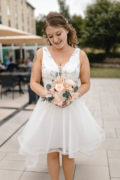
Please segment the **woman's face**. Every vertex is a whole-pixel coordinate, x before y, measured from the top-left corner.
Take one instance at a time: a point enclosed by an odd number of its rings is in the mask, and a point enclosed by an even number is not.
[[[68,31],[64,28],[59,26],[53,27],[55,26],[47,26],[46,31],[47,36],[49,41],[50,41],[51,45],[58,49],[63,48],[67,43],[67,37]]]

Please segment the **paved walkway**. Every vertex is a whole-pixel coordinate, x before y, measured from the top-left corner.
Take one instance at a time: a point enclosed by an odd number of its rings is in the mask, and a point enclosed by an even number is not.
[[[82,156],[77,160],[76,164],[74,180],[120,180],[120,104],[120,79],[99,79],[95,78],[91,80],[91,88],[88,93],[84,95],[85,102],[92,114],[95,118],[99,125],[105,129],[107,139],[99,149],[95,155],[91,157]],[[46,167],[37,167],[33,169],[29,170],[25,169],[24,164],[24,157],[18,154],[18,147],[17,137],[21,132],[31,113],[35,105],[27,105],[28,99],[28,94],[26,93],[23,95],[16,94],[14,101],[10,96],[4,97],[0,101],[0,180],[50,180],[50,178]],[[63,171],[61,165],[60,176],[60,180],[64,180]]]

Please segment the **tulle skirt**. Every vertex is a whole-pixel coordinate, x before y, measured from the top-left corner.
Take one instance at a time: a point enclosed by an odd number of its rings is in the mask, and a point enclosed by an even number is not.
[[[58,107],[51,103],[44,102],[39,98],[30,118],[18,138],[19,146],[19,154],[24,155],[26,159],[25,164],[27,168],[31,167],[35,167],[39,162],[43,163],[44,157],[46,163],[47,154],[53,152],[59,152],[63,155],[67,155],[71,158],[79,158],[79,155],[82,153],[86,155],[92,155],[105,139],[105,133],[103,129],[99,126],[88,109],[82,96],[74,101],[68,106],[64,108]]]

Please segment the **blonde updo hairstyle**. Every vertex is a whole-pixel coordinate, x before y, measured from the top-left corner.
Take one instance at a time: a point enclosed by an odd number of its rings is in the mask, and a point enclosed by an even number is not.
[[[43,29],[45,34],[44,35],[45,39],[46,38],[48,42],[48,44],[52,45],[51,44],[48,39],[47,37],[46,30],[47,26],[55,26],[53,27],[59,26],[65,28],[67,31],[68,29],[68,32],[67,37],[68,35],[67,41],[68,39],[68,44],[73,47],[77,47],[75,46],[79,43],[78,42],[75,29],[73,28],[71,24],[69,24],[67,20],[66,20],[64,16],[59,13],[55,12],[50,12],[47,16],[45,21],[44,22],[44,27]]]

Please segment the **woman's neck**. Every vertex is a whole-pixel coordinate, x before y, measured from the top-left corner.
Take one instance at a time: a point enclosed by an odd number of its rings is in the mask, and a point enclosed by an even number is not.
[[[50,47],[53,52],[54,50],[59,53],[60,52],[64,52],[68,50],[68,49],[72,47],[70,46],[68,44],[66,45],[61,48],[56,48],[53,46]]]

